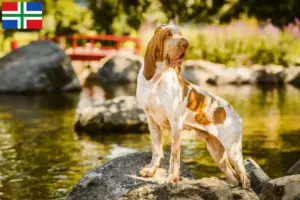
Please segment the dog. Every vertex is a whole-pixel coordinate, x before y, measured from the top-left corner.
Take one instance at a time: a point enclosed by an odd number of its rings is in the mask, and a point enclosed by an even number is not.
[[[250,183],[243,162],[241,141],[242,143],[242,121],[240,117],[229,104],[228,102],[221,98],[214,95],[183,79],[180,75],[181,65],[189,44],[187,40],[183,38],[178,26],[168,24],[158,27],[148,45],[145,53],[144,64],[140,69],[137,80],[137,85],[136,96],[138,104],[146,113],[148,126],[151,134],[152,148],[152,158],[150,163],[140,170],[140,175],[144,177],[150,177],[154,175],[156,170],[159,166],[163,153],[161,139],[161,130],[165,128],[170,129],[172,137],[170,164],[168,175],[167,182],[178,182],[179,180],[181,135],[184,128],[195,129],[197,138],[206,140],[207,148],[210,154],[222,172],[226,174],[228,182],[235,185],[241,183],[243,187],[250,187]]]

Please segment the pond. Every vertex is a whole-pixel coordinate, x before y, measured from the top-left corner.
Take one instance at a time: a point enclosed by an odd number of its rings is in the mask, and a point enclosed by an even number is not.
[[[80,94],[75,93],[57,94],[19,95],[0,95],[0,199],[22,200],[27,199],[59,199],[65,196],[72,187],[86,172],[115,157],[134,152],[151,150],[150,137],[149,133],[111,134],[100,133],[94,137],[83,134],[79,135],[73,131],[73,124],[76,108],[84,102],[86,97],[85,90]],[[300,90],[292,86],[288,86],[277,88],[259,88],[251,86],[223,86],[221,87],[206,87],[209,91],[227,99],[243,118],[243,149],[244,157],[250,157],[257,161],[264,170],[272,177],[277,177],[285,174],[288,169],[300,156]],[[209,155],[204,142],[195,140],[192,132],[185,132],[182,143],[182,158],[184,162],[196,178],[215,176],[223,176]],[[120,95],[133,95],[135,91],[135,85],[124,88],[120,87],[102,89],[98,87],[94,90],[99,96],[98,101]],[[164,135],[164,151],[170,151],[170,137]]]

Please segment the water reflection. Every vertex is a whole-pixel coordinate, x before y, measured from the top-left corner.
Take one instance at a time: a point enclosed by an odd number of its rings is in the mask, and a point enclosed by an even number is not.
[[[56,199],[64,196],[71,187],[80,179],[83,174],[104,162],[121,155],[138,151],[151,151],[150,133],[138,134],[115,134],[92,136],[75,134],[72,127],[76,108],[101,103],[106,99],[121,95],[135,95],[135,85],[130,85],[125,88],[119,87],[102,87],[94,85],[89,85],[80,93],[36,95],[32,96],[6,95],[0,95],[0,199]],[[250,86],[243,86],[239,87],[229,86],[216,87],[202,86],[213,93],[226,98],[243,118],[244,131],[243,146],[244,156],[254,158],[272,178],[285,174],[288,168],[299,158],[300,152],[300,90],[291,86],[279,88],[258,88]],[[182,143],[182,157],[187,166],[191,169],[195,177],[199,178],[205,176],[222,176],[209,155],[204,142],[195,140],[193,132],[185,131]],[[165,131],[164,140],[164,151],[170,151],[170,138]]]

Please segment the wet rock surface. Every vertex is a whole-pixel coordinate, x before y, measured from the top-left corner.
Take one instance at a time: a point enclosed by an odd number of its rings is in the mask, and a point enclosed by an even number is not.
[[[288,170],[287,175],[291,175],[300,174],[300,159]]]
[[[66,200],[84,199],[87,200],[97,200],[116,199],[120,197],[125,194],[133,188],[137,186],[145,184],[150,186],[164,183],[169,165],[169,159],[171,154],[165,153],[165,157],[162,161],[160,167],[157,171],[154,177],[148,178],[139,177],[138,173],[141,167],[143,167],[151,161],[151,152],[144,152],[142,153],[135,153],[123,156],[116,158],[86,174],[82,178],[73,188],[66,198]],[[181,177],[189,178],[192,179],[192,175],[181,162]]]
[[[138,108],[135,96],[122,96],[106,101],[102,104],[82,108],[78,110],[75,122],[75,132],[98,133],[107,133],[107,131],[112,132],[140,132],[147,131],[148,127],[145,113],[142,109]]]
[[[285,83],[289,83],[298,86],[300,85],[300,67],[293,66],[285,68],[283,66],[273,65],[261,66],[263,65],[254,65],[250,67],[227,67],[224,65],[201,60],[187,60],[183,62],[181,75],[187,80],[195,84],[207,83],[214,85],[224,85],[231,84],[236,85],[247,84],[270,85],[277,85]]]
[[[15,50],[0,59],[0,92],[11,92],[15,93],[22,92],[42,92],[59,91],[80,90],[80,83],[72,67],[70,58],[55,43],[48,41],[36,41]]]
[[[300,175],[292,175],[290,176],[286,176],[274,179],[268,182],[264,183],[263,183],[261,192],[258,197],[262,200],[296,200],[300,199]]]
[[[251,199],[253,200],[258,199],[257,195],[250,189],[246,189],[229,185],[224,181],[214,177],[210,178],[203,178],[199,180],[194,180],[187,168],[181,163],[181,177],[178,184],[165,183],[167,176],[167,172],[169,165],[169,154],[165,152],[165,156],[161,163],[160,167],[153,178],[144,178],[138,176],[139,169],[149,163],[151,159],[151,153],[142,152],[144,153],[136,153],[116,158],[105,164],[86,174],[82,178],[73,188],[65,199],[70,200],[80,199],[91,200],[117,199],[122,200],[147,199],[163,199],[178,199],[182,200],[186,199],[221,200]]]
[[[134,54],[126,52],[117,52],[112,55],[101,60],[99,64],[100,65],[98,73],[98,77],[99,81],[103,84],[123,84],[136,82],[138,72],[142,64],[143,60],[143,58]]]

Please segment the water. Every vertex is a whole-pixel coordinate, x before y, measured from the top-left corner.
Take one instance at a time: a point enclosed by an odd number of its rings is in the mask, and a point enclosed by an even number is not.
[[[58,199],[65,196],[72,187],[86,172],[115,157],[125,154],[140,151],[147,151],[151,150],[149,133],[139,134],[109,134],[101,133],[97,136],[77,135],[73,130],[72,126],[77,106],[81,104],[86,96],[73,93],[66,94],[42,94],[30,96],[12,95],[0,95],[0,199],[22,200],[27,199]],[[227,99],[242,117],[244,126],[243,147],[244,157],[250,157],[256,160],[271,177],[277,177],[285,174],[289,167],[300,158],[300,90],[291,86],[279,88],[260,89],[252,86],[235,87],[231,86],[223,86],[218,88],[210,87],[210,91]],[[206,176],[223,176],[213,162],[206,149],[204,142],[195,140],[192,132],[185,132],[182,144],[182,159],[197,179]],[[97,87],[95,91],[100,102],[105,98],[110,98],[121,95],[134,94],[135,86],[111,88],[105,90]],[[165,151],[170,151],[170,137],[164,136],[165,143],[164,147]]]

